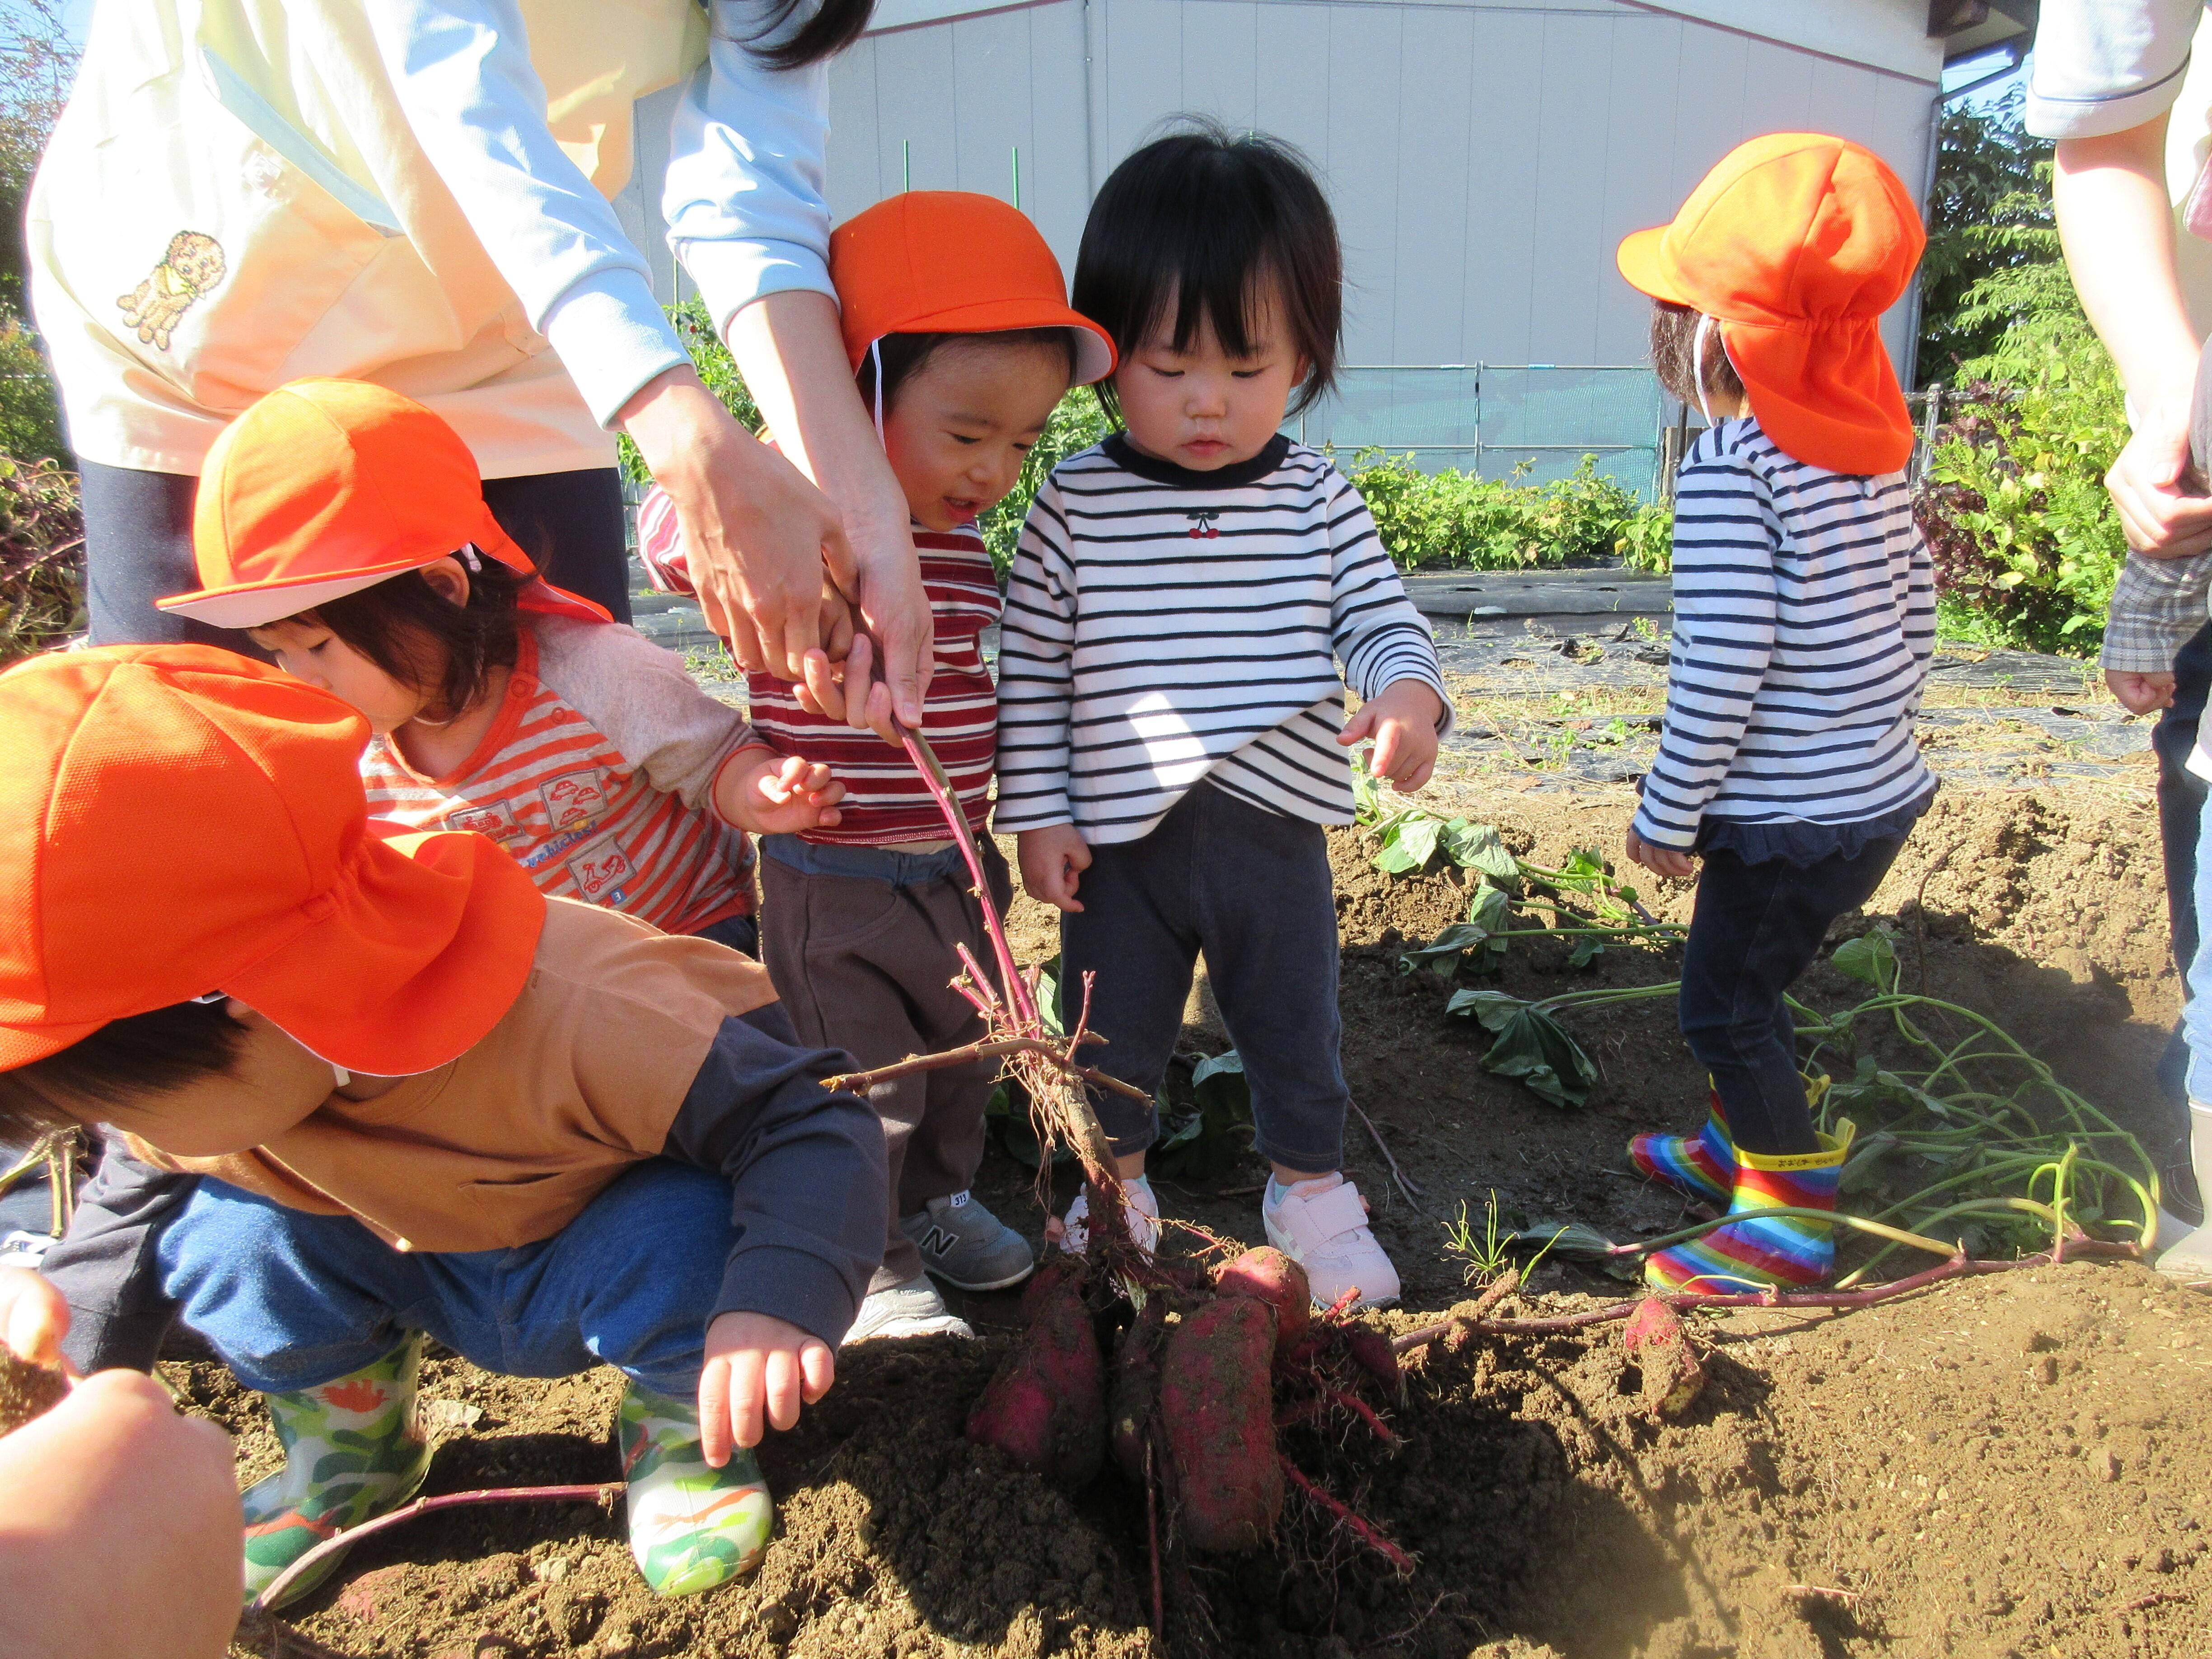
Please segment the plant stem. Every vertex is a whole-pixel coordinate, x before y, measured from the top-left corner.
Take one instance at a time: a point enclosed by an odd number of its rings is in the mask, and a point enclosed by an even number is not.
[[[258,1595],[246,1611],[265,1614],[283,1600],[289,1589],[319,1563],[375,1533],[392,1528],[422,1515],[446,1509],[508,1502],[595,1502],[609,1505],[624,1492],[624,1483],[618,1481],[602,1484],[487,1489],[420,1498],[403,1507],[361,1523],[318,1544],[289,1565]]]

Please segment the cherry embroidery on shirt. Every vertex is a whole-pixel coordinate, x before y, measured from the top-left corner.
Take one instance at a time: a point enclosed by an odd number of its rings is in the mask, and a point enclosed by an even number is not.
[[[1212,522],[1220,516],[1218,510],[1208,509],[1188,512],[1183,515],[1194,524],[1188,533],[1192,538],[1218,538],[1219,532]]]

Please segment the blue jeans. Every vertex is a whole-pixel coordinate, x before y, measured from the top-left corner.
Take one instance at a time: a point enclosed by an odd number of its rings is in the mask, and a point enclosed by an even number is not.
[[[265,1393],[298,1391],[349,1376],[390,1351],[409,1330],[422,1330],[487,1371],[517,1376],[559,1377],[610,1363],[653,1391],[681,1399],[696,1391],[705,1329],[734,1240],[729,1182],[707,1171],[656,1158],[624,1172],[559,1234],[528,1246],[465,1253],[400,1252],[386,1245],[356,1218],[295,1211],[207,1177],[159,1239],[156,1260],[163,1290],[246,1387]]]

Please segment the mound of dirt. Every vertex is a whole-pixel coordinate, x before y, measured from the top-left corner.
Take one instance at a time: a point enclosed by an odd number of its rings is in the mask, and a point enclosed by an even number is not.
[[[1168,1557],[1165,1649],[1153,1641],[1143,1498],[1112,1471],[1070,1496],[962,1440],[963,1419],[1006,1344],[1012,1296],[963,1299],[983,1341],[864,1346],[842,1356],[836,1389],[762,1455],[779,1504],[779,1532],[757,1577],[689,1602],[652,1599],[629,1560],[619,1517],[583,1505],[511,1506],[432,1516],[368,1541],[297,1615],[303,1639],[349,1659],[623,1659],[681,1653],[1023,1659],[1048,1654],[1611,1659],[1926,1655],[2197,1656],[2212,1614],[2212,1300],[2135,1267],[2068,1265],[1956,1283],[1848,1316],[1762,1310],[1696,1322],[1713,1381],[1682,1421],[1654,1422],[1614,1327],[1546,1338],[1486,1337],[1430,1348],[1391,1418],[1404,1448],[1287,1435],[1297,1462],[1419,1557],[1406,1583],[1295,1498],[1273,1552],[1233,1560]],[[1631,1133],[1693,1123],[1705,1092],[1663,998],[1570,1019],[1604,1073],[1586,1109],[1560,1111],[1478,1066],[1487,1034],[1443,1015],[1449,981],[1398,971],[1398,953],[1466,914],[1456,876],[1383,877],[1361,836],[1336,835],[1347,1076],[1369,1121],[1350,1125],[1346,1159],[1402,1272],[1407,1309],[1446,1310],[1468,1294],[1443,1228],[1464,1206],[1578,1217],[1620,1238],[1679,1225],[1682,1204],[1626,1173],[1620,1150]],[[2179,1120],[2156,1074],[2174,1012],[2154,820],[2140,799],[2084,792],[1945,795],[1864,915],[1838,923],[1838,940],[1886,920],[1896,933],[1906,985],[1990,1014],[2158,1150],[2172,1152]],[[428,1368],[441,1431],[430,1491],[614,1480],[609,1432],[620,1380],[606,1371],[547,1383],[489,1376],[447,1358]],[[1576,846],[1617,848],[1632,802],[1492,793],[1468,805],[1520,853],[1550,864]],[[1613,949],[1577,970],[1562,940],[1516,941],[1497,985],[1517,995],[1673,979],[1673,953]],[[1160,1182],[1169,1213],[1255,1242],[1264,1164],[1253,1158],[1212,1181]],[[192,1366],[194,1406],[240,1433],[242,1478],[266,1473],[277,1454],[258,1403],[215,1366]],[[994,1155],[976,1187],[999,1213],[1036,1235],[1042,1218],[1031,1172]],[[1515,1313],[1573,1311],[1619,1288],[1551,1263]],[[1054,918],[1024,902],[1012,921],[1024,960],[1050,954]],[[1821,965],[1800,989],[1815,1007],[1856,1002],[1865,989]],[[1213,1053],[1229,1040],[1200,990],[1186,1047]],[[1689,887],[1651,882],[1644,901],[1666,917],[1687,919]],[[1437,1316],[1404,1313],[1382,1322],[1401,1333]]]

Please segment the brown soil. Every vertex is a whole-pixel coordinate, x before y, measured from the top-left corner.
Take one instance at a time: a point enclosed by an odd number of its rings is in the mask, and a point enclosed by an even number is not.
[[[1277,1550],[1237,1561],[1170,1559],[1166,1650],[1344,1659],[1348,1656],[2199,1656],[2212,1613],[2212,1299],[2134,1266],[2073,1265],[1948,1285],[1847,1316],[1760,1311],[1695,1322],[1713,1381],[1680,1423],[1653,1422],[1613,1327],[1573,1337],[1483,1339],[1432,1349],[1392,1419],[1407,1443],[1393,1456],[1362,1438],[1287,1437],[1296,1459],[1419,1558],[1401,1584],[1293,1498]],[[296,1610],[301,1632],[328,1653],[432,1659],[512,1656],[1114,1656],[1152,1653],[1142,1499],[1112,1471],[1066,1496],[962,1441],[961,1421],[1004,1346],[1012,1296],[967,1301],[985,1340],[866,1346],[843,1356],[836,1389],[762,1457],[780,1504],[779,1534],[757,1577],[691,1601],[655,1602],[629,1565],[618,1518],[584,1506],[484,1509],[424,1519],[362,1545],[337,1581]],[[1466,896],[1449,878],[1385,878],[1352,835],[1337,842],[1348,1073],[1357,1097],[1422,1197],[1416,1209],[1355,1119],[1346,1155],[1407,1281],[1401,1332],[1468,1294],[1440,1226],[1462,1203],[1584,1219],[1618,1238],[1678,1225],[1683,1206],[1626,1174],[1620,1148],[1633,1131],[1692,1122],[1702,1091],[1664,1000],[1573,1022],[1605,1073],[1587,1109],[1562,1113],[1477,1066],[1486,1036],[1443,1018],[1444,981],[1397,972],[1397,951],[1462,915]],[[1907,985],[1981,1009],[2035,1046],[2057,1071],[2171,1158],[2180,1126],[2154,1075],[2175,1009],[2154,818],[2139,799],[2077,791],[1947,795],[1869,909],[1895,927]],[[531,1383],[437,1361],[427,1390],[481,1413],[439,1446],[429,1489],[612,1480],[613,1374]],[[1628,798],[1510,797],[1488,786],[1478,806],[1517,850],[1549,862],[1574,845],[1618,846]],[[1166,1187],[1170,1212],[1249,1241],[1264,1166],[1252,1160],[1217,1179]],[[242,1475],[273,1468],[276,1452],[257,1401],[213,1366],[191,1367],[197,1405],[240,1433]],[[1499,984],[1519,995],[1565,988],[1566,951],[1547,941],[1515,951]],[[1038,1231],[1028,1172],[994,1155],[978,1188],[1002,1215]],[[1610,1289],[1554,1263],[1514,1311],[1565,1312]],[[1577,981],[1630,986],[1674,976],[1665,954],[1610,951]],[[1799,991],[1814,1006],[1842,1006],[1863,991],[1822,965]],[[1049,920],[1023,906],[1015,929],[1024,958],[1050,952]],[[1201,994],[1188,1037],[1194,1052],[1226,1044]],[[1656,883],[1645,901],[1664,915],[1686,916],[1688,892]]]
[[[68,1384],[61,1373],[21,1359],[3,1346],[0,1346],[0,1435],[5,1434],[50,1410],[66,1395]]]

